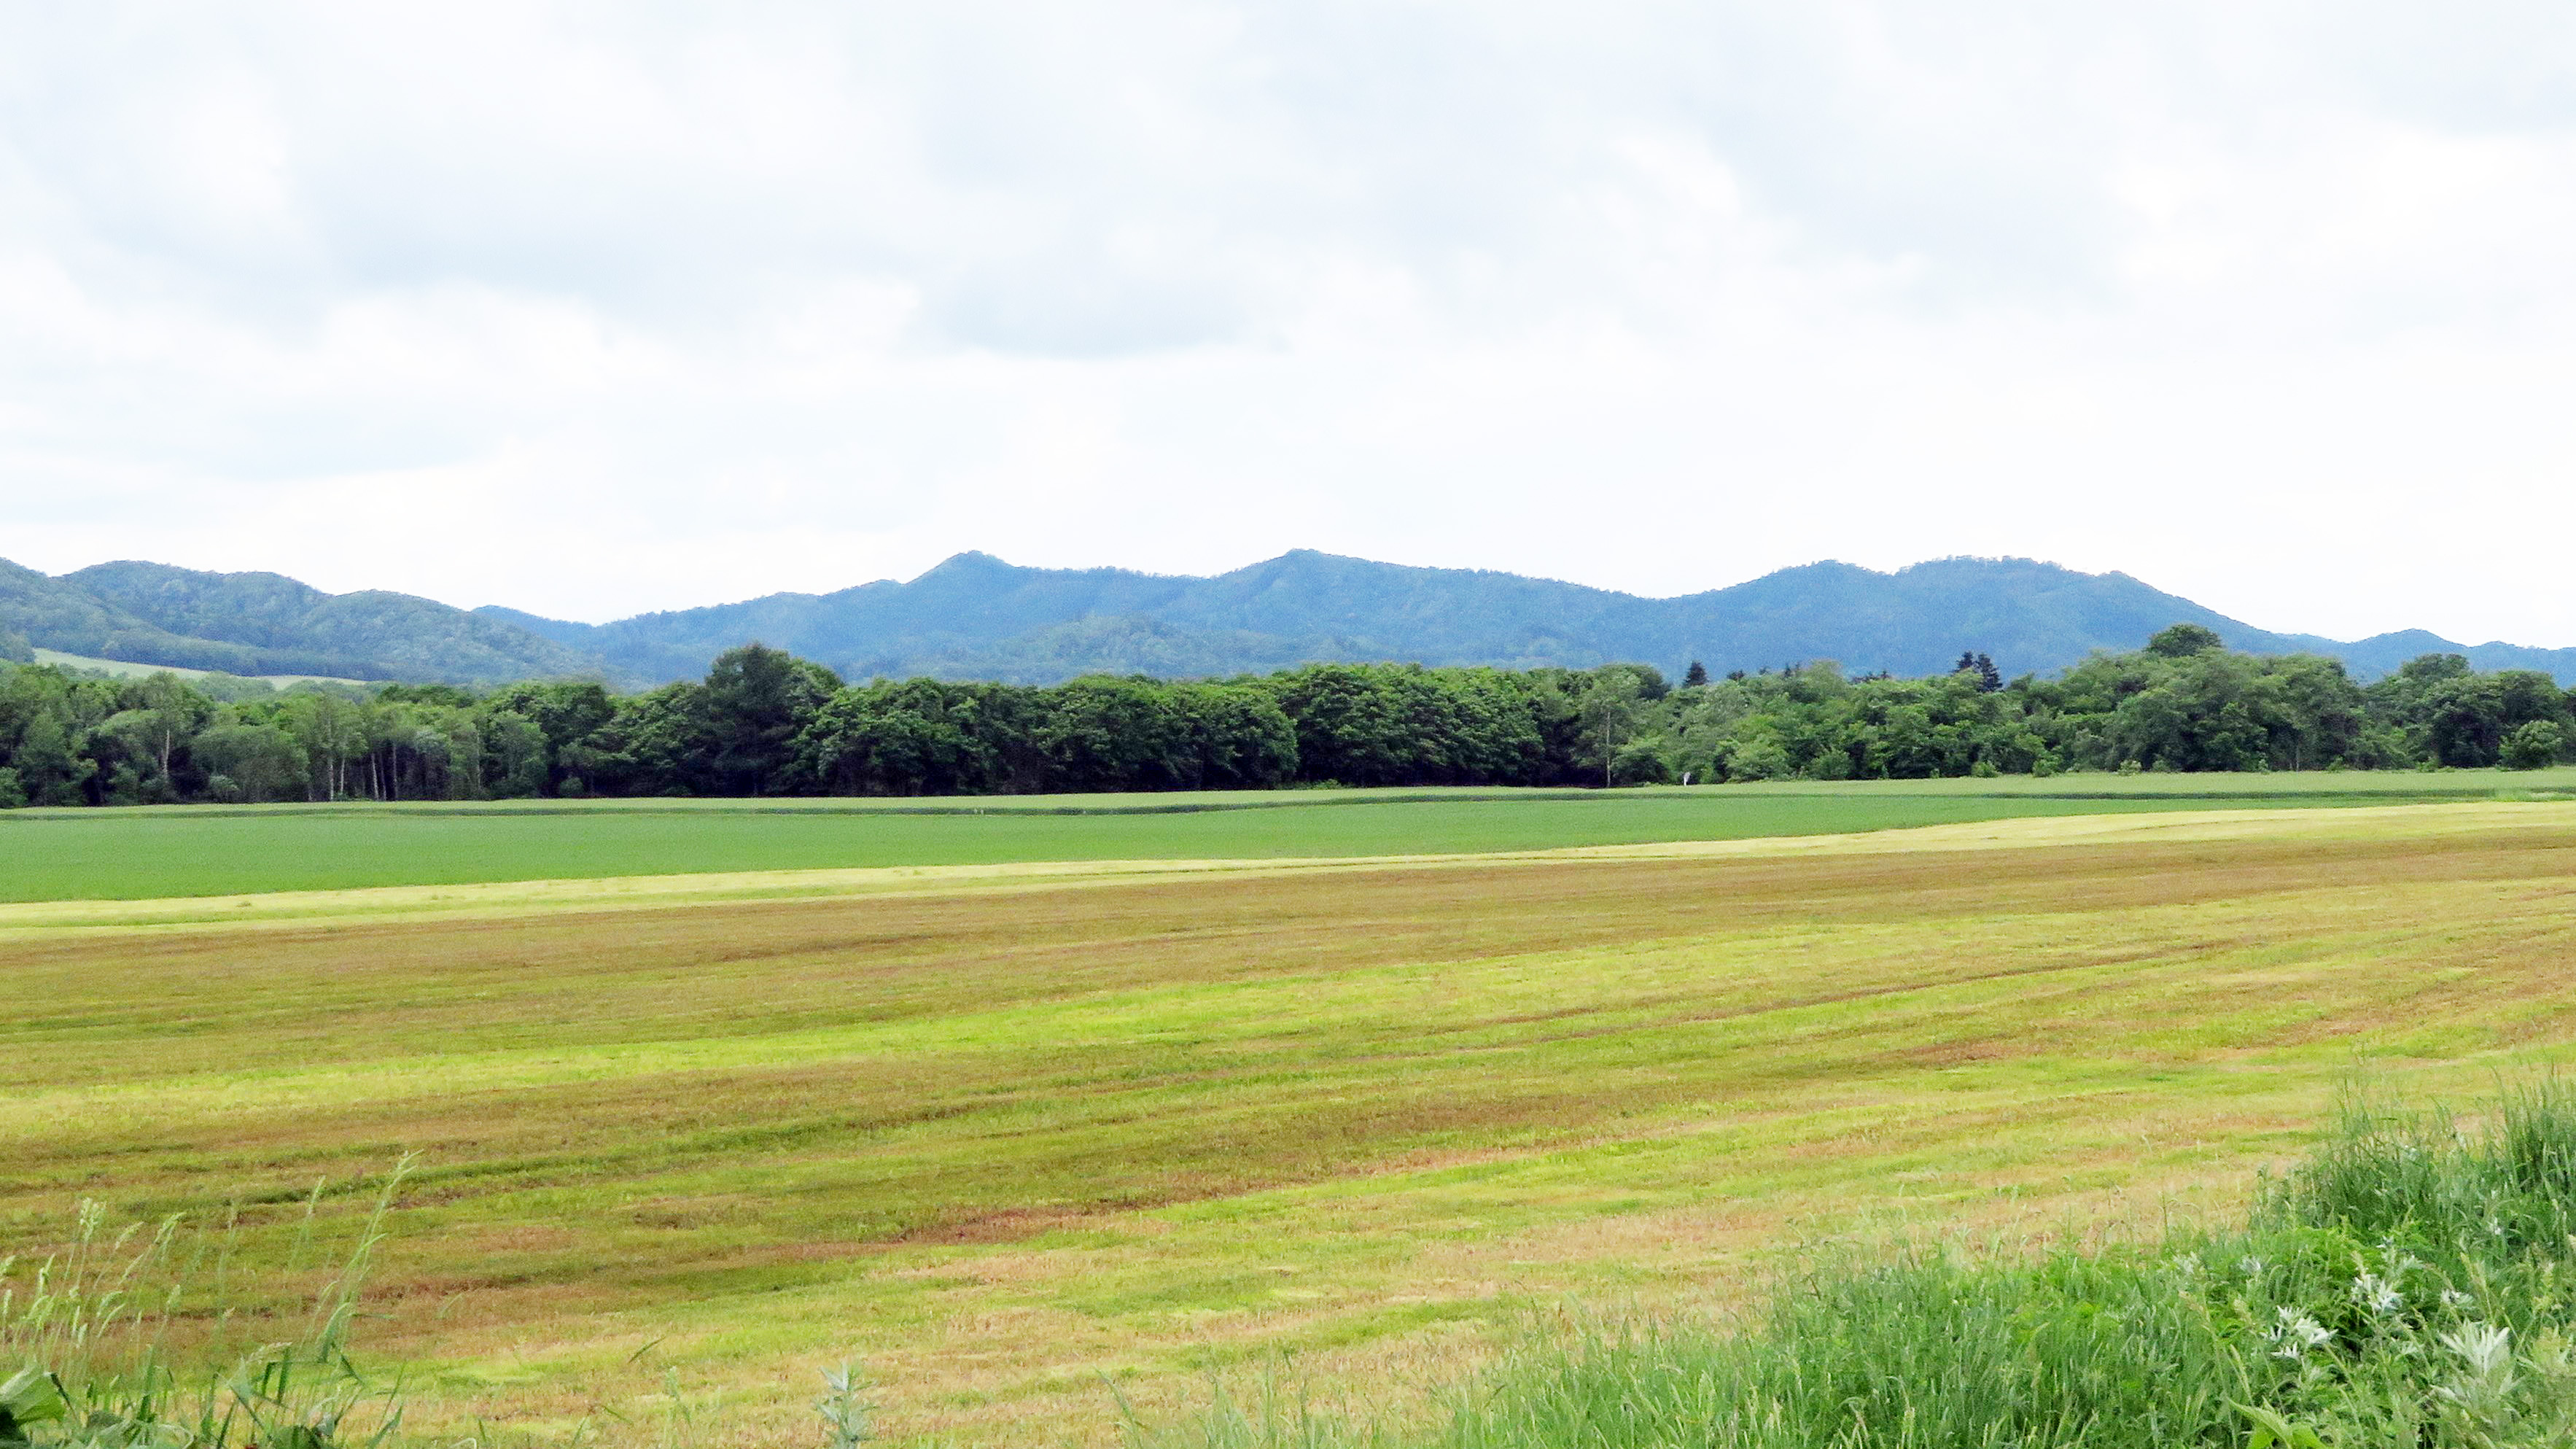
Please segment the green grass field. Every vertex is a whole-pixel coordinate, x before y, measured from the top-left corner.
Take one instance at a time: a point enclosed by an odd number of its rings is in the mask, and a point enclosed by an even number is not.
[[[1303,858],[1514,851],[1574,846],[1838,833],[2035,816],[2232,807],[2362,805],[2576,791],[2576,769],[2526,773],[2338,774],[2222,777],[2108,776],[1596,791],[1310,791],[1152,796],[1051,796],[911,801],[633,801],[20,811],[0,815],[0,901],[164,898],[274,891],[717,872],[1054,861]]]
[[[1098,816],[680,810],[31,813],[0,825],[19,899],[648,870],[924,863],[938,843],[971,859],[1278,858],[1821,832],[1988,818],[1994,827],[1604,858],[1318,865],[1147,879],[928,878],[912,893],[585,905],[507,898],[476,913],[389,920],[309,897],[291,920],[117,926],[117,906],[1,930],[0,1247],[41,1252],[85,1195],[122,1220],[242,1213],[234,1261],[246,1280],[288,1285],[302,1197],[320,1180],[322,1238],[349,1233],[393,1161],[417,1153],[361,1327],[361,1349],[410,1368],[419,1430],[650,1441],[674,1383],[743,1442],[806,1442],[815,1369],[856,1354],[875,1377],[896,1442],[1115,1443],[1114,1385],[1150,1416],[1204,1400],[1206,1374],[1288,1370],[1401,1415],[1538,1315],[1578,1305],[1662,1314],[1740,1305],[1795,1245],[1895,1224],[2056,1227],[2236,1205],[2255,1166],[2294,1153],[2355,1070],[2425,1095],[2477,1092],[2496,1070],[2566,1058],[2576,1035],[2564,968],[2576,951],[2576,806],[2546,803],[2215,813],[2172,780],[2094,780],[2133,813],[2104,821],[2075,790],[1809,787]],[[2274,780],[2271,805],[2379,804],[2563,788],[2564,778],[2411,776]]]
[[[142,678],[161,673],[169,673],[184,679],[204,678],[216,671],[174,666],[147,664],[72,654],[38,647],[33,652],[37,664],[88,670],[120,678]],[[250,677],[281,687],[303,682],[315,682],[360,685],[365,681],[328,676],[308,675],[263,675]]]

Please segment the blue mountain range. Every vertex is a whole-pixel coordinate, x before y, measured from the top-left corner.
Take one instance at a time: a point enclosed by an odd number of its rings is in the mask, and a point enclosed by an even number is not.
[[[1964,651],[1988,653],[2007,674],[2055,671],[2096,650],[2131,650],[2172,622],[2204,623],[2241,650],[2332,654],[2369,679],[2425,652],[2462,653],[2481,669],[2533,668],[2576,683],[2576,650],[2455,642],[2418,630],[2347,641],[2260,629],[2118,573],[2088,574],[2029,559],[1948,558],[1884,573],[1834,561],[1789,568],[1729,588],[1660,599],[1493,571],[1419,568],[1300,550],[1213,577],[1019,567],[982,553],[960,553],[911,581],[879,581],[827,594],[792,593],[589,625],[493,606],[470,611],[383,590],[333,595],[272,573],[215,573],[120,561],[53,577],[0,560],[0,657],[31,658],[33,651],[254,674],[287,673],[474,683],[590,675],[627,688],[698,676],[720,651],[755,639],[824,662],[849,677],[926,675],[1040,684],[1098,671],[1178,677],[1263,672],[1324,659],[1524,667],[1647,662],[1676,675],[1692,659],[1719,673],[1833,659],[1850,671],[1918,675],[1946,671]]]

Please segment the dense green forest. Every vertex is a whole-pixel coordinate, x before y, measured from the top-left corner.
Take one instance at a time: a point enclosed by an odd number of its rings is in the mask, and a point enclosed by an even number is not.
[[[114,679],[32,664],[0,672],[0,806],[614,795],[965,794],[1453,784],[1594,785],[2059,773],[2065,770],[2227,771],[2545,766],[2576,754],[2576,695],[2534,671],[2475,672],[2459,655],[2427,654],[2365,688],[2329,658],[2231,653],[2208,628],[2183,623],[2129,654],[2099,653],[2055,678],[2002,679],[1984,655],[1964,654],[1955,673],[1925,678],[1848,677],[1830,662],[1711,679],[1695,664],[1678,687],[1648,666],[1523,670],[1324,664],[1214,682],[1095,675],[1052,687],[911,680],[846,683],[822,666],[755,644],[723,653],[705,679],[623,696],[587,682],[520,683],[482,691],[446,685],[272,687],[227,677]]]

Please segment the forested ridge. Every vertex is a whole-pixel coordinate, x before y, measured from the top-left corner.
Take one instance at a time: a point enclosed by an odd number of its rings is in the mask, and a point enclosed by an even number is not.
[[[883,580],[825,595],[787,593],[588,626],[492,608],[481,611],[654,681],[696,676],[724,649],[756,637],[850,674],[1054,684],[1088,673],[1214,676],[1293,669],[1300,664],[1404,658],[1436,666],[1589,669],[1608,662],[1644,660],[1675,671],[1693,657],[1727,668],[1776,660],[1832,658],[1860,670],[1919,675],[1942,669],[1966,635],[2014,671],[2069,668],[2097,649],[2127,647],[2175,620],[2214,628],[2233,646],[2265,653],[2315,652],[2342,658],[2360,678],[2377,678],[2422,652],[2459,652],[2486,668],[2538,668],[2576,685],[2576,651],[2458,644],[2415,630],[2348,642],[2263,630],[2119,573],[2089,574],[2026,558],[1944,558],[1885,572],[1829,561],[1787,568],[1729,587],[1664,599],[1488,570],[1414,567],[1299,550],[1208,578],[1017,566],[982,553],[959,554],[906,583]]]
[[[2100,653],[2055,678],[2003,679],[1985,655],[1963,652],[1957,671],[1925,678],[1851,677],[1827,661],[1711,678],[1694,664],[1678,686],[1647,665],[1521,670],[1323,663],[1217,682],[1098,675],[1051,687],[909,679],[847,683],[823,666],[756,644],[726,651],[704,679],[621,696],[594,682],[525,682],[482,691],[447,685],[273,687],[228,677],[114,679],[46,665],[0,671],[0,806],[578,796],[926,795],[1459,784],[1544,786],[2046,774],[2068,770],[2225,771],[2545,766],[2576,754],[2576,695],[2536,671],[2475,672],[2459,655],[2425,655],[2365,687],[2330,658],[2233,653],[2206,627],[2181,623],[2132,653]]]
[[[2176,620],[2214,629],[2230,646],[2264,654],[2314,653],[2338,658],[2367,682],[2424,653],[2459,653],[2483,670],[2534,669],[2576,686],[2576,650],[2456,643],[2416,629],[2351,641],[2265,631],[2119,573],[2089,574],[2025,558],[1940,558],[1885,573],[1831,561],[1791,567],[1725,588],[1663,599],[1487,570],[1413,567],[1300,550],[1207,577],[1016,566],[980,553],[960,554],[906,582],[883,580],[825,594],[791,593],[587,625],[490,605],[473,611],[383,590],[333,595],[278,574],[203,572],[129,560],[50,577],[0,560],[0,659],[31,660],[37,650],[154,666],[488,687],[517,680],[589,678],[623,689],[700,678],[722,652],[757,638],[844,675],[1054,685],[1092,673],[1204,679],[1293,670],[1304,664],[1402,659],[1437,667],[1588,670],[1619,661],[1648,661],[1673,674],[1695,657],[1722,670],[1784,660],[1837,659],[1854,671],[1919,676],[1942,670],[1967,638],[2015,672],[2065,670],[2098,650],[2127,648]]]
[[[244,675],[318,675],[369,681],[423,679],[494,682],[541,676],[620,677],[593,658],[514,626],[416,597],[381,590],[332,595],[295,580],[269,573],[211,573],[131,561],[100,564],[54,578],[0,558],[0,660],[28,661],[38,647],[80,656]]]

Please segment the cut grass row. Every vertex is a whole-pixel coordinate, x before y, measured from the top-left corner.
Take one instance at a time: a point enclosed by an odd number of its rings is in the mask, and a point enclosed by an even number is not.
[[[2167,1192],[2226,1206],[2254,1163],[2290,1153],[2353,1065],[2429,1093],[2476,1089],[2498,1065],[2559,1059],[2576,1036],[2563,968],[2576,949],[2576,809],[2496,807],[2264,815],[2168,832],[2157,817],[1997,824],[2010,847],[1815,853],[1788,842],[1726,856],[1376,866],[1128,883],[434,918],[33,932],[0,939],[0,971],[18,1003],[0,1037],[0,1228],[25,1248],[82,1192],[140,1218],[245,1200],[244,1266],[284,1256],[303,1191],[326,1177],[325,1223],[355,1219],[367,1172],[419,1152],[371,1310],[380,1352],[425,1363],[413,1411],[421,1428],[493,1418],[534,1434],[651,1419],[668,1371],[756,1438],[803,1439],[813,1369],[858,1352],[881,1382],[892,1433],[984,1443],[1101,1442],[1117,1433],[1106,1377],[1152,1413],[1200,1395],[1199,1371],[1291,1351],[1314,1374],[1388,1395],[1476,1360],[1517,1315],[1569,1296],[1654,1309],[1739,1296],[1778,1244],[1882,1213],[1940,1222],[2054,1221]]]
[[[1597,845],[1877,831],[1955,822],[2142,811],[2377,805],[2576,790],[2576,771],[2506,774],[2061,777],[2053,781],[1929,781],[1576,792],[1290,792],[918,802],[816,801],[526,802],[438,806],[327,805],[230,810],[197,807],[15,812],[0,816],[0,901],[144,899],[395,886],[732,872],[1077,861],[1307,858],[1500,852]]]
[[[1771,1284],[1764,1303],[1726,1317],[1583,1319],[1534,1335],[1440,1396],[1445,1415],[1319,1409],[1273,1365],[1246,1414],[1220,1384],[1214,1403],[1161,1428],[1125,1416],[1136,1449],[1849,1449],[1870,1444],[1910,1449],[2306,1449],[2401,1443],[2437,1449],[2558,1449],[2576,1430],[2576,1304],[2563,1289],[2576,1245],[2576,1088],[2547,1076],[2487,1103],[2471,1122],[2346,1096],[2323,1143],[2260,1192],[2244,1224],[2190,1223],[2048,1244],[1896,1241],[1840,1247]],[[385,1208],[403,1188],[394,1174],[344,1268],[325,1282],[296,1332],[229,1361],[174,1341],[171,1328],[224,1298],[224,1253],[170,1220],[139,1244],[85,1208],[67,1248],[43,1262],[27,1299],[0,1294],[0,1357],[25,1366],[0,1382],[0,1431],[22,1449],[174,1444],[206,1449],[408,1443],[478,1446],[522,1437],[480,1421],[470,1436],[403,1434],[404,1381],[371,1378],[349,1355],[347,1337]],[[878,1437],[863,1370],[826,1368],[805,1443],[848,1449]],[[742,1437],[673,1379],[651,1442],[670,1449]],[[564,1438],[599,1439],[596,1414]]]
[[[1787,1278],[1765,1308],[1732,1323],[1590,1324],[1530,1344],[1452,1395],[1447,1424],[1391,1425],[1285,1402],[1272,1382],[1252,1415],[1226,1401],[1159,1438],[1195,1449],[1394,1449],[1820,1449],[1883,1445],[1914,1449],[2318,1449],[2352,1444],[2448,1449],[2543,1449],[2576,1436],[2576,1314],[2562,1283],[2576,1253],[2576,1091],[2546,1079],[2489,1103],[2475,1126],[2350,1100],[2314,1154],[2265,1191],[2243,1224],[2171,1227],[2093,1248],[1967,1255],[1935,1245],[1845,1255]]]

